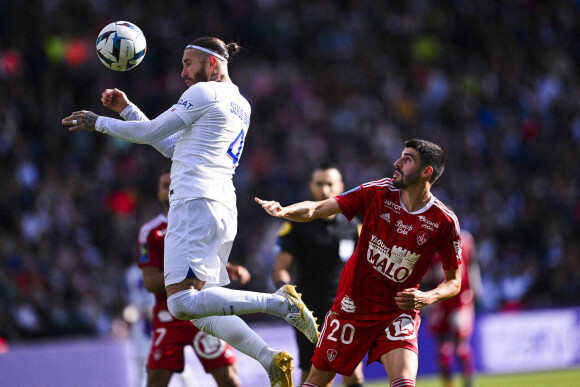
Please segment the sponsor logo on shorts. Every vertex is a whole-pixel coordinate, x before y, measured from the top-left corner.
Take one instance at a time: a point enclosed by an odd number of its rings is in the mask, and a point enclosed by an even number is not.
[[[346,296],[345,295],[341,301],[341,310],[342,310],[348,313],[354,313],[356,309],[356,307],[353,300],[350,297]]]
[[[417,243],[420,245],[422,245],[426,243],[430,237],[430,235],[424,231],[419,231],[417,235]]]
[[[160,349],[156,349],[153,354],[153,356],[156,361],[159,361],[161,358],[163,354],[162,350]]]
[[[388,339],[395,341],[408,340],[415,339],[417,336],[417,330],[413,319],[410,315],[406,314],[402,314],[394,320],[385,330]]]
[[[331,362],[335,359],[337,355],[337,351],[334,349],[328,349],[327,352],[327,357],[329,361],[330,362]]]
[[[225,342],[213,336],[208,335],[200,331],[195,335],[193,343],[193,347],[197,355],[202,358],[207,359],[214,359],[220,357],[224,353],[225,349]]]

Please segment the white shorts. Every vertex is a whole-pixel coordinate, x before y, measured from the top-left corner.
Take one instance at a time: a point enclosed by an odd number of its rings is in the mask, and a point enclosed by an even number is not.
[[[226,264],[230,253],[237,230],[237,213],[217,201],[201,198],[193,199],[177,200],[171,203],[168,215],[168,227],[165,239],[164,264],[165,278],[165,286],[181,282],[185,279],[190,268],[198,279],[206,282],[206,287],[226,285],[230,283],[226,268]]]

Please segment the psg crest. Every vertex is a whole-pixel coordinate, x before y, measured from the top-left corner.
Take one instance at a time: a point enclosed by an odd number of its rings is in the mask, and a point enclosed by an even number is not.
[[[419,231],[417,235],[417,243],[420,245],[422,245],[426,243],[430,237],[429,234],[424,231]]]

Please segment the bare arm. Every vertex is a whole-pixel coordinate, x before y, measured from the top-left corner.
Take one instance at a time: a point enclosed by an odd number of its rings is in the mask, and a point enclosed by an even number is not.
[[[414,288],[406,289],[401,292],[398,292],[395,298],[396,302],[400,309],[407,310],[417,309],[422,307],[454,296],[458,294],[461,287],[461,269],[455,270],[444,270],[445,276],[445,280],[432,290],[424,292]]]
[[[242,285],[247,283],[251,280],[251,275],[249,271],[244,266],[231,264],[232,263],[226,262],[226,269],[228,273],[230,280],[235,281],[239,281]]]
[[[289,271],[293,261],[293,255],[285,251],[281,251],[277,256],[274,263],[273,278],[274,284],[278,287],[282,284],[287,284],[291,282],[291,277]]]
[[[164,273],[157,268],[152,266],[145,266],[141,268],[143,276],[143,279],[146,290],[152,293],[160,293],[165,291]]]
[[[335,198],[331,198],[321,201],[307,201],[294,204],[286,207],[282,207],[279,202],[273,201],[266,201],[255,197],[255,201],[261,205],[269,214],[275,217],[282,218],[298,222],[305,222],[320,218],[324,218],[341,213],[341,211],[337,201]]]

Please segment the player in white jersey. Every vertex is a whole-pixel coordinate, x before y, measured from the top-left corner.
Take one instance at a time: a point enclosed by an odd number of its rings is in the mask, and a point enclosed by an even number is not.
[[[105,106],[121,114],[126,121],[99,116],[89,111],[77,111],[62,120],[62,124],[70,126],[70,131],[81,130],[97,131],[136,143],[150,144],[167,157],[172,158],[170,197],[170,206],[165,244],[165,281],[169,310],[177,319],[190,320],[204,332],[222,339],[238,350],[258,360],[268,372],[272,386],[292,386],[292,358],[287,352],[273,350],[236,315],[261,312],[280,316],[300,330],[313,342],[318,341],[318,328],[314,318],[292,286],[286,285],[273,294],[247,292],[223,288],[229,281],[226,265],[237,229],[236,198],[232,178],[241,155],[250,120],[251,108],[229,76],[227,63],[241,48],[235,43],[226,44],[216,37],[202,37],[194,40],[184,49],[182,77],[188,88],[176,104],[153,120],[149,120],[119,89],[108,89],[103,92],[101,100]]]

